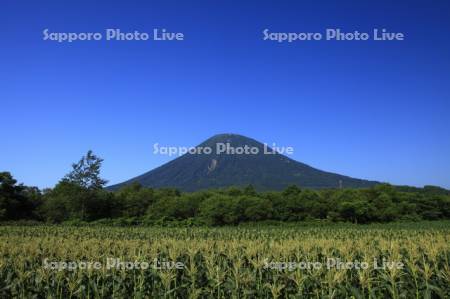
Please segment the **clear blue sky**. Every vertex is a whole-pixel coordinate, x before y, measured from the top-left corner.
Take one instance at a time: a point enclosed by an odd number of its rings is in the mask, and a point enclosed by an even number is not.
[[[450,1],[246,1],[169,1],[35,1],[3,0],[0,11],[0,114],[1,124],[0,169],[9,171],[22,183],[50,188],[70,169],[70,165],[89,149],[105,158],[103,176],[115,184],[158,166],[171,158],[152,154],[153,144],[184,146],[196,145],[214,134],[228,132],[243,134],[261,141],[295,147],[293,158],[321,169],[361,178],[419,186],[430,184],[450,187]],[[405,42],[347,42],[319,41],[280,44],[262,40],[264,28],[277,32],[322,32],[327,28],[341,28],[346,31],[370,31],[378,27],[405,33]],[[102,32],[107,28],[148,32],[160,28],[185,33],[183,42],[110,42],[102,41],[59,43],[42,40],[45,27],[54,32]]]

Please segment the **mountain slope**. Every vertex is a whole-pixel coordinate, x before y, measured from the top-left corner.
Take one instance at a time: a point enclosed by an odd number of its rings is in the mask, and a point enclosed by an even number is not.
[[[186,154],[171,161],[155,169],[122,183],[109,187],[114,190],[137,181],[144,186],[157,188],[166,187],[174,187],[184,191],[194,191],[202,189],[219,188],[234,186],[245,186],[251,183],[257,190],[281,190],[292,184],[302,187],[313,188],[337,188],[341,185],[346,188],[362,188],[372,186],[378,182],[357,179],[319,170],[280,154],[264,154],[264,145],[256,140],[236,134],[222,134],[216,135],[202,143],[198,147],[212,147],[212,153]],[[229,154],[216,152],[217,145],[229,144],[232,149],[246,146],[259,149],[259,154]]]

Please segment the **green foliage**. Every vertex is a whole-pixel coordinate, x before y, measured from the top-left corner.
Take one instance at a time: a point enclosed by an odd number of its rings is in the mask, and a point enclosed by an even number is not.
[[[349,224],[293,223],[274,226],[244,225],[237,227],[116,227],[97,225],[101,223],[111,225],[109,221],[98,222],[92,227],[81,221],[73,220],[59,226],[0,226],[0,298],[204,298],[396,298],[450,298],[449,269],[450,247],[450,222],[446,221],[360,225]],[[44,267],[46,263],[99,263],[100,267],[92,269],[76,267],[71,269]],[[148,267],[107,267],[107,258],[115,258],[134,265],[146,262]],[[367,267],[326,267],[328,259],[338,260],[346,264],[367,263]],[[183,263],[180,269],[153,267],[154,260]],[[117,226],[129,225],[133,217],[117,221]],[[400,267],[381,266],[383,259],[390,265],[401,263]],[[323,265],[318,268],[303,266],[308,263]],[[252,197],[248,197],[245,202],[253,202]]]
[[[42,206],[40,207],[40,211],[44,218],[49,221],[58,223],[70,219],[76,219],[89,221],[97,219],[109,217],[112,213],[115,201],[114,199],[114,195],[104,190],[95,190],[84,188],[74,183],[64,180],[63,180],[50,191],[45,194]]]
[[[234,224],[238,223],[238,211],[236,202],[237,202],[236,198],[226,195],[217,194],[203,201],[200,207],[200,215],[205,221],[207,223],[211,225],[217,225]]]
[[[100,170],[103,160],[103,159],[97,156],[90,150],[89,150],[86,155],[81,158],[78,163],[72,164],[72,171],[65,176],[63,180],[78,185],[83,188],[90,189],[102,189],[106,184],[108,182],[100,177]]]
[[[167,225],[171,222],[177,225],[192,225],[202,223],[214,226],[233,225],[249,222],[279,221],[288,222],[308,221],[314,219],[338,222],[366,223],[411,220],[429,220],[450,219],[450,195],[445,189],[434,187],[416,188],[396,187],[386,184],[379,185],[366,189],[336,189],[320,190],[302,189],[296,186],[290,186],[281,192],[269,192],[259,193],[250,185],[243,188],[232,188],[184,193],[172,188],[157,189],[145,188],[137,183],[126,186],[115,192],[103,190],[99,174],[101,159],[89,152],[73,169],[77,169],[63,179],[52,189],[46,190],[43,195],[37,188],[18,185],[9,173],[0,173],[0,220],[39,219],[55,223],[70,221],[92,222],[102,219],[117,219],[109,223],[120,225],[152,224]],[[97,165],[92,167],[84,167],[87,165]]]
[[[117,202],[120,206],[120,208],[117,212],[123,216],[130,217],[143,216],[148,208],[154,201],[154,191],[151,189],[143,188],[139,183],[134,183],[130,185],[123,188],[118,192],[116,194]]]
[[[35,211],[41,200],[41,192],[36,188],[23,186],[22,184],[18,185],[17,182],[9,172],[0,172],[0,221],[10,220],[25,219],[23,218],[33,219],[37,218]]]

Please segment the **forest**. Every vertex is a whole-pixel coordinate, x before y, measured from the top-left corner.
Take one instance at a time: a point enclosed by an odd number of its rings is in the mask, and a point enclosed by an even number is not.
[[[208,225],[212,226],[233,225],[249,222],[294,222],[319,220],[333,222],[347,222],[363,224],[402,221],[435,220],[450,219],[450,191],[439,187],[427,186],[421,188],[381,184],[365,189],[328,189],[318,190],[306,189],[293,185],[282,191],[272,192],[257,192],[251,185],[242,187],[232,187],[224,189],[184,192],[171,188],[152,189],[136,184],[131,184],[113,192],[105,188],[107,181],[100,177],[102,159],[89,151],[79,162],[72,165],[72,171],[62,178],[53,188],[44,190],[19,184],[9,172],[0,172],[0,221],[7,222],[22,220],[29,220],[53,223],[85,223],[119,225]]]

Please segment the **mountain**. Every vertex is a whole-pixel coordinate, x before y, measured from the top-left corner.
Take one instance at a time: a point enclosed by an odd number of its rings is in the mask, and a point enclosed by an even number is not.
[[[153,188],[172,187],[185,191],[194,191],[202,189],[221,188],[233,186],[245,186],[251,184],[258,190],[281,190],[292,184],[307,188],[337,188],[341,186],[345,188],[363,188],[373,186],[379,182],[358,179],[319,170],[300,162],[291,159],[281,154],[266,154],[272,151],[263,144],[253,139],[238,134],[220,134],[212,137],[196,147],[198,152],[185,154],[157,168],[122,183],[109,187],[112,190],[116,190],[122,186],[137,182],[144,186]],[[235,154],[240,147],[241,151],[247,149],[247,154]],[[228,144],[228,152],[223,152],[224,148]],[[207,152],[206,148],[211,148],[211,153]]]

